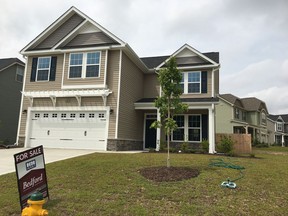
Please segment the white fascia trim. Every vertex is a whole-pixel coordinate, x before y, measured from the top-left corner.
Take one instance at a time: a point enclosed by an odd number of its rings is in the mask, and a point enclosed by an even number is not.
[[[219,64],[215,62],[209,58],[204,55],[200,52],[189,45],[187,44],[185,44],[181,47],[175,52],[167,59],[159,65],[156,69],[158,70],[170,60],[170,58],[175,56],[185,49],[186,48],[190,50],[205,60],[213,64],[212,67],[215,67],[219,65]]]
[[[4,68],[1,69],[0,72],[5,70],[10,67],[14,65],[19,65],[25,67],[25,64],[21,64],[17,62],[15,62],[9,65]]]
[[[120,44],[125,44],[125,42],[120,39],[109,31],[99,24],[82,12],[75,7],[72,7],[72,9],[83,17],[94,25],[110,37],[112,38]]]
[[[185,70],[196,69],[211,68],[216,68],[220,65],[203,65],[199,66],[192,66],[180,67],[176,67],[180,70]]]
[[[20,54],[25,55],[29,53],[29,52],[24,51],[29,47],[33,45],[43,36],[52,29],[65,17],[70,13],[73,11],[75,11],[75,6],[74,8],[73,6],[69,9],[55,21],[47,28],[34,39],[27,45],[21,50],[20,49]]]
[[[121,48],[119,58],[119,71],[118,86],[117,103],[116,119],[115,138],[116,140],[118,137],[118,135],[119,113],[120,96],[121,83],[122,61],[122,52],[123,52]]]
[[[64,85],[60,88],[65,90],[74,89],[96,89],[94,88],[98,89],[96,88],[101,89],[105,89],[106,86],[103,84],[99,85]]]

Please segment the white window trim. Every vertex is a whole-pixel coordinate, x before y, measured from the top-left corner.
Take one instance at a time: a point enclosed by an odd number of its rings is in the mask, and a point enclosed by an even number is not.
[[[39,57],[37,63],[36,77],[35,81],[38,82],[47,82],[49,81],[51,66],[51,56],[47,56],[49,57]],[[48,69],[48,73],[47,80],[38,80],[38,71],[41,70],[46,70]],[[39,65],[40,59],[46,59],[44,58],[49,58],[49,68],[44,68],[39,69]]]
[[[24,68],[18,65],[16,67],[15,81],[22,83],[23,83],[24,79]],[[18,80],[18,76],[19,77],[22,76],[22,81]],[[22,73],[19,72],[20,70],[21,72]]]
[[[184,128],[184,140],[174,140],[173,137],[173,133],[172,131],[171,141],[176,142],[193,142],[198,143],[202,142],[202,115],[200,114],[187,114],[183,115],[179,114],[178,116],[184,116],[184,127],[178,127],[182,129]],[[189,136],[189,129],[199,129],[200,131],[200,140],[198,141],[190,141],[188,140]],[[200,127],[189,127],[189,116],[200,116]]]
[[[182,82],[180,82],[180,84],[184,84],[184,90],[183,94],[201,94],[201,87],[202,89],[201,83],[202,79],[202,75],[201,71],[184,71],[186,72],[182,72],[182,75],[184,79],[184,83]],[[200,81],[198,82],[188,82],[188,79],[189,73],[199,73],[200,75]],[[188,87],[189,83],[199,83],[199,92],[188,92]]]
[[[69,60],[68,75],[68,79],[89,79],[98,78],[100,77],[101,65],[101,51],[93,51],[89,52],[80,52],[70,53],[69,56]],[[71,65],[71,55],[73,54],[81,54],[83,55],[82,59],[82,63],[81,67],[82,67],[81,73],[81,77],[70,77],[70,67],[77,66],[81,66],[79,65]],[[92,66],[94,65],[98,65],[99,67],[98,76],[96,77],[86,77],[86,74],[87,66]],[[87,55],[90,53],[99,53],[99,64],[87,64]]]
[[[283,123],[282,122],[278,122],[277,121],[276,126],[277,131],[283,131]]]

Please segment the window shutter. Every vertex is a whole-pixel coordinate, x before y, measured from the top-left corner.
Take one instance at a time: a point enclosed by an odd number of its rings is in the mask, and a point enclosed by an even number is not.
[[[207,71],[202,71],[201,74],[201,93],[207,93]]]
[[[49,81],[55,81],[56,72],[57,58],[58,57],[53,56],[55,57],[51,57],[51,63],[50,74]]]
[[[202,140],[205,139],[207,140],[208,138],[208,115],[206,114],[202,114]]]
[[[32,60],[32,64],[31,75],[30,80],[31,82],[35,82],[37,69],[38,58],[33,58]]]

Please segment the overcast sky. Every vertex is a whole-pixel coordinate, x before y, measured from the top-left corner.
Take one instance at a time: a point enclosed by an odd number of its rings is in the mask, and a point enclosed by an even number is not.
[[[279,114],[288,113],[288,0],[164,0],[59,0],[0,0],[0,58],[15,57],[21,58],[19,51],[73,5],[124,41],[128,43],[140,57],[164,55],[170,55],[183,45],[187,43],[201,52],[220,52],[220,93],[231,93],[239,97],[256,97],[266,102],[270,114]]]

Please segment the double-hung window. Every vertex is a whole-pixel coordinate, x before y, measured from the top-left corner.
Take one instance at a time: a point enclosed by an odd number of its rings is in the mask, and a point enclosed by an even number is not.
[[[277,131],[283,131],[283,126],[282,128],[283,124],[282,122],[277,122]]]
[[[172,139],[175,141],[184,141],[184,132],[185,126],[184,128],[185,123],[184,125],[184,119],[185,121],[184,115],[176,115],[178,116],[174,116],[174,120],[176,121],[178,127],[177,129],[173,131],[173,135]]]
[[[201,93],[201,73],[200,71],[196,71],[194,72],[183,72],[182,75],[182,80],[180,83],[182,90],[184,94],[191,93]]]
[[[47,81],[49,80],[50,70],[51,57],[39,57],[37,66],[36,79],[38,81]]]
[[[196,142],[200,142],[202,138],[201,131],[201,115],[178,115],[174,116],[174,120],[175,120],[178,126],[178,128],[177,129],[173,131],[172,138],[173,141],[183,141]]]
[[[71,53],[70,56],[69,74],[69,78],[80,78],[95,77],[99,77],[100,63],[100,52],[93,52],[89,53]]]
[[[201,139],[201,116],[199,115],[189,115],[188,118],[188,141],[200,141]]]

